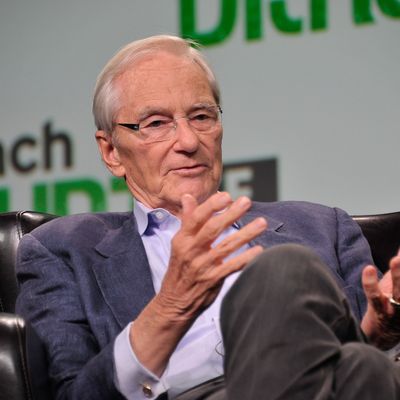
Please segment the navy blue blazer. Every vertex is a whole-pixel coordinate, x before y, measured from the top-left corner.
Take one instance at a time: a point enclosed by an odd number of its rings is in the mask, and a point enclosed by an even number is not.
[[[31,322],[44,342],[48,353],[50,377],[58,399],[122,399],[114,384],[113,344],[115,338],[122,329],[137,316],[155,294],[148,262],[133,213],[114,213],[80,214],[56,219],[36,229],[21,240],[17,260],[17,275],[20,285],[20,294],[17,301],[17,312]],[[361,271],[364,266],[372,263],[370,249],[357,224],[342,210],[304,202],[278,202],[274,203],[255,203],[238,225],[242,225],[259,216],[267,217],[268,229],[253,242],[267,248],[281,243],[298,243],[312,248],[324,261],[346,294],[355,315],[360,319],[367,305],[361,287]]]

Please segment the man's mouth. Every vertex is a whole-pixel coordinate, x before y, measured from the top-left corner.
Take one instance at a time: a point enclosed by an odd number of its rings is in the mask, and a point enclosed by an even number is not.
[[[194,164],[196,165],[186,166],[182,166],[174,168],[171,169],[170,172],[184,176],[194,176],[202,173],[207,169],[207,165],[205,164]]]

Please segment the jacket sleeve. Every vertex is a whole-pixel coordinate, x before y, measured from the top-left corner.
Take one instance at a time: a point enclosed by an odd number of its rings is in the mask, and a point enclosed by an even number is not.
[[[114,340],[100,349],[98,343],[91,330],[81,303],[78,285],[74,277],[74,271],[67,263],[67,253],[61,257],[52,253],[31,234],[27,234],[22,239],[19,247],[17,259],[17,277],[20,284],[20,294],[17,300],[16,309],[18,314],[29,320],[46,347],[49,366],[49,375],[56,399],[124,399],[118,391],[114,382],[115,373],[114,368],[113,350]]]
[[[353,310],[360,321],[365,312],[367,303],[362,286],[361,278],[364,267],[370,264],[374,265],[371,253],[370,247],[359,226],[347,213],[340,209],[335,208],[337,227],[337,235],[336,246],[337,257],[339,262],[340,274],[344,282],[344,290],[349,298],[351,299],[351,303],[358,306]]]

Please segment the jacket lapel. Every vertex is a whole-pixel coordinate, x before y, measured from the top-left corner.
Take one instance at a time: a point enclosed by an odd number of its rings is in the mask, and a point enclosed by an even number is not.
[[[104,238],[95,248],[99,255],[98,262],[92,267],[99,287],[106,302],[116,318],[119,324],[123,327],[130,322],[134,320],[155,294],[148,261],[142,241],[137,229],[137,225],[132,212],[129,217],[119,228],[108,231]]]
[[[266,218],[268,224],[266,230],[252,241],[250,243],[251,246],[260,245],[265,248],[274,245],[279,244],[284,242],[284,235],[281,234],[284,232],[284,223],[276,219],[269,217],[264,213],[258,212],[254,209],[250,209],[238,222],[239,228],[249,223],[256,218],[261,216]]]
[[[140,312],[155,295],[149,264],[133,213],[132,212],[119,228],[108,231],[104,237],[95,248],[99,256],[93,267],[94,275],[106,303],[122,328],[135,319]],[[280,221],[267,216],[268,226],[267,230],[260,235],[249,244],[254,245],[259,245],[267,247],[284,242],[283,228],[284,224]],[[265,216],[265,214],[252,209],[238,221],[239,227],[243,226],[259,216]]]

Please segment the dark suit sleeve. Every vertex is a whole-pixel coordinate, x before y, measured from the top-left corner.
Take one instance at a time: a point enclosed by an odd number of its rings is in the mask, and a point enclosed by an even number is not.
[[[49,365],[49,376],[57,399],[123,399],[122,395],[117,390],[114,383],[113,340],[102,348],[93,335],[80,300],[80,291],[74,274],[74,270],[68,262],[68,254],[56,255],[43,246],[33,235],[27,234],[21,241],[18,253],[17,266],[17,274],[21,287],[20,295],[17,301],[17,312],[31,322],[46,348]]]
[[[336,250],[339,263],[340,274],[344,282],[344,289],[352,304],[357,305],[357,308],[353,310],[360,321],[366,310],[366,299],[362,287],[361,276],[363,268],[367,265],[373,263],[370,247],[359,226],[347,213],[340,209],[335,208],[337,227],[337,246]]]

